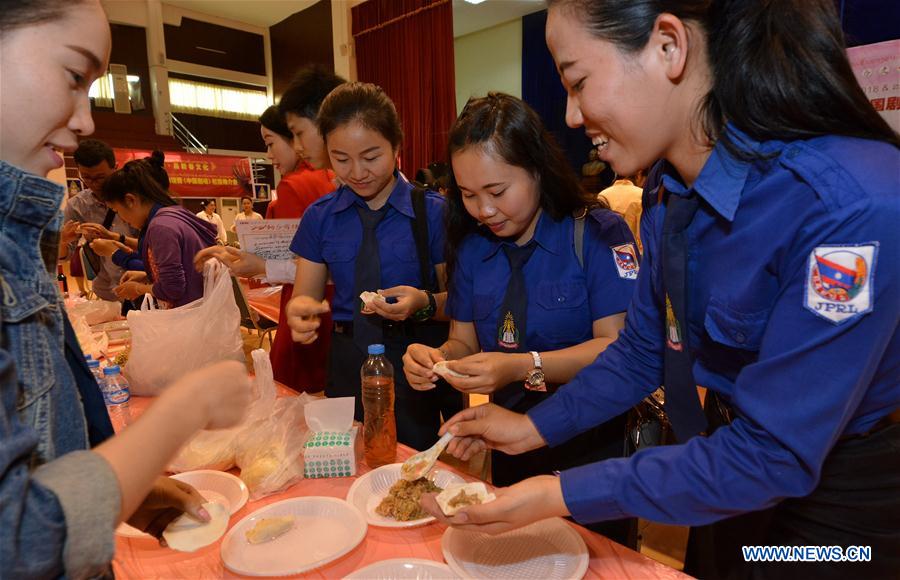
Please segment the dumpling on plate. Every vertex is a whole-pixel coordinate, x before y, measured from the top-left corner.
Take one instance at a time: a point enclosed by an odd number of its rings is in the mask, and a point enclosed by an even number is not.
[[[462,483],[449,484],[442,492],[437,495],[436,500],[439,506],[446,516],[451,516],[466,507],[487,503],[496,499],[495,495],[487,490],[486,485],[482,482]]]
[[[245,537],[250,544],[259,544],[274,540],[287,532],[293,528],[295,520],[295,516],[276,516],[278,517],[264,518],[258,520],[254,526],[245,532]]]

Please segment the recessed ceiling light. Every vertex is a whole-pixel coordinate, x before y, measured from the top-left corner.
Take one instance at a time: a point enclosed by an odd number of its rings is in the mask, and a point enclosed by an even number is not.
[[[479,4],[485,1],[486,0],[463,0],[466,2],[472,4]]]

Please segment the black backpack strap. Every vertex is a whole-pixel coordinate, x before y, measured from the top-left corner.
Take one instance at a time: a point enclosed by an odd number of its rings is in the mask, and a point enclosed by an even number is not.
[[[423,289],[434,292],[433,273],[433,267],[430,260],[428,224],[426,204],[426,197],[425,188],[415,187],[411,192],[412,206],[415,218],[412,222],[413,235],[416,246],[420,269],[420,273],[423,284]]]
[[[114,221],[116,214],[112,209],[108,209],[108,210],[105,216],[102,224],[104,228],[109,229]]]

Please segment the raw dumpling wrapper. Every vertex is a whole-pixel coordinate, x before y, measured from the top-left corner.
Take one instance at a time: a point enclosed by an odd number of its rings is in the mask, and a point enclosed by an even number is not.
[[[438,504],[445,515],[451,516],[466,507],[473,505],[478,505],[492,501],[496,499],[495,495],[489,492],[483,482],[472,482],[463,484],[457,483],[448,485],[436,498]]]
[[[218,540],[226,531],[230,516],[229,510],[221,504],[212,502],[202,504],[212,518],[209,522],[201,522],[186,514],[181,515],[167,526],[162,535],[169,547],[175,550],[185,552],[193,552]]]
[[[386,303],[386,298],[382,295],[375,292],[365,291],[360,294],[360,298],[367,307],[374,301],[379,300]]]
[[[440,361],[433,364],[433,371],[437,374],[444,377],[449,376],[457,378],[468,378],[472,376],[454,371],[447,366],[449,361]]]

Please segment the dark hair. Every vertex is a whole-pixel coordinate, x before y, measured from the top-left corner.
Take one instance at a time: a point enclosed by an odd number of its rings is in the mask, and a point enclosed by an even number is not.
[[[249,196],[242,196],[240,200],[242,204],[243,200],[247,200],[251,201],[251,205],[253,202],[253,198]]]
[[[279,110],[278,106],[272,105],[265,110],[258,120],[261,125],[267,129],[281,136],[290,142],[293,136],[284,119],[284,115]]]
[[[39,24],[57,19],[64,10],[77,4],[83,3],[83,0],[0,0],[0,30],[9,30],[29,25]]]
[[[205,208],[210,204],[217,204],[216,199],[211,198],[203,200],[202,205],[201,207]]]
[[[346,80],[321,65],[314,65],[303,68],[299,71],[281,97],[278,108],[283,118],[288,112],[315,121],[321,105],[327,95],[338,86],[347,82]]]
[[[105,143],[95,139],[87,139],[81,141],[73,155],[76,164],[88,168],[93,167],[105,161],[107,162],[110,168],[114,168],[116,164],[115,156],[113,150]]]
[[[370,83],[350,82],[335,88],[323,101],[316,121],[322,137],[327,140],[327,136],[336,129],[354,121],[359,122],[363,127],[377,132],[385,138],[395,150],[399,148],[403,138],[401,123],[394,104],[381,87]]]
[[[158,151],[154,151],[151,157],[130,161],[110,176],[103,185],[100,197],[105,202],[122,202],[126,193],[131,193],[153,203],[165,206],[177,205],[176,201],[167,193],[168,183],[168,175],[162,167],[163,154]],[[165,185],[160,181],[164,177]]]
[[[589,207],[606,206],[584,191],[578,179],[552,135],[547,131],[536,112],[522,100],[504,93],[490,92],[486,97],[470,99],[449,132],[448,143],[448,157],[451,161],[449,177],[447,223],[447,248],[446,252],[448,279],[452,276],[458,250],[464,238],[470,234],[493,235],[478,226],[478,221],[466,211],[452,166],[453,155],[472,147],[479,147],[498,156],[508,164],[522,168],[532,174],[539,184],[540,207],[556,221]]]
[[[548,5],[572,8],[594,37],[613,43],[624,53],[634,53],[646,46],[657,17],[664,12],[695,23],[707,36],[707,53],[713,78],[711,90],[702,104],[701,115],[702,128],[712,143],[719,140],[733,153],[745,159],[758,156],[735,143],[723,130],[727,121],[757,141],[802,139],[831,134],[878,140],[900,146],[900,138],[873,108],[856,80],[846,55],[843,33],[833,0],[549,0]]]

